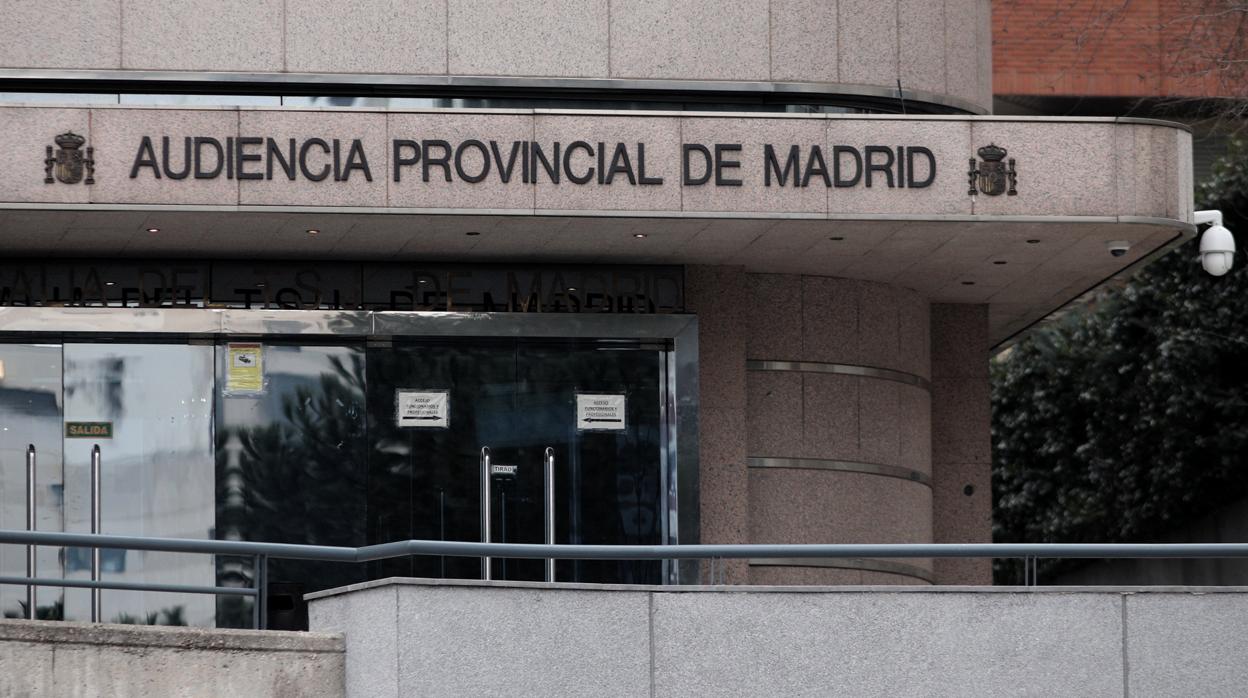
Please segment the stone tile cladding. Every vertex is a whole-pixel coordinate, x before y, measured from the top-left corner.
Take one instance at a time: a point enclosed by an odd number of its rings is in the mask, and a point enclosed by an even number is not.
[[[745,426],[747,458],[780,458],[837,461],[905,469],[931,476],[931,401],[927,389],[894,380],[814,371],[745,371]],[[754,361],[794,361],[869,367],[899,372],[927,380],[931,377],[929,301],[909,289],[865,281],[781,274],[747,274],[745,358]],[[756,467],[747,471],[749,538],[751,542],[871,543],[929,542],[933,539],[932,490],[927,484],[883,475],[825,469]],[[836,568],[754,566],[749,579],[757,583],[856,583],[869,578],[872,583],[924,583],[920,577]],[[923,577],[932,577],[931,560],[906,561]]]
[[[991,490],[990,390],[988,372],[988,307],[984,305],[954,304],[933,304],[932,309],[932,434],[934,542],[943,543],[991,542],[992,495]],[[934,561],[937,583],[956,584],[991,584],[991,561],[986,559],[945,559]]]

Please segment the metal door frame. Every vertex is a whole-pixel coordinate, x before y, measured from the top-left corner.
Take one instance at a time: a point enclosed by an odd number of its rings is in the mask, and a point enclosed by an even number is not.
[[[0,341],[40,342],[111,341],[125,342],[210,341],[225,339],[263,339],[267,337],[348,338],[384,342],[400,338],[479,337],[486,338],[620,340],[664,342],[668,348],[662,377],[660,415],[664,428],[661,443],[663,544],[692,544],[700,542],[698,438],[698,324],[696,315],[680,314],[465,313],[443,312],[149,308],[0,307]],[[669,584],[697,582],[696,560],[664,565],[664,581]]]

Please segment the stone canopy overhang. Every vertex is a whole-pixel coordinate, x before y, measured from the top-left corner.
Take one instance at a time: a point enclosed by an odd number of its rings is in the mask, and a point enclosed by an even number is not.
[[[935,302],[987,303],[993,343],[1004,341],[1113,276],[1129,272],[1192,235],[1191,135],[1179,124],[1132,119],[496,110],[371,111],[355,109],[56,107],[0,107],[0,256],[8,258],[176,258],[741,265],[751,272],[834,276],[884,282],[915,289]],[[91,148],[90,185],[59,170],[57,135],[72,131],[85,139],[78,152]],[[1002,186],[1012,159],[1016,194],[984,192]],[[1111,256],[1108,241],[1130,242],[1126,255]],[[979,150],[993,144],[1007,153]]]

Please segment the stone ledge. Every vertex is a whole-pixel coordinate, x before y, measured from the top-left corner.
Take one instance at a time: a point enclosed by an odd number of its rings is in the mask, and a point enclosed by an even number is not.
[[[304,598],[310,601],[368,589],[392,586],[429,586],[433,587],[538,589],[556,591],[642,592],[661,593],[740,593],[749,594],[802,593],[943,594],[1115,594],[1126,595],[1149,594],[1178,594],[1191,595],[1248,593],[1248,586],[1203,587],[1193,586],[978,586],[948,585],[914,586],[872,585],[820,586],[726,585],[643,585],[513,581],[392,577],[306,594]]]
[[[185,650],[256,650],[310,653],[345,653],[345,644],[341,634],[258,630],[214,629],[185,627],[148,626],[0,619],[0,642],[25,642],[41,644],[141,647],[161,647]]]

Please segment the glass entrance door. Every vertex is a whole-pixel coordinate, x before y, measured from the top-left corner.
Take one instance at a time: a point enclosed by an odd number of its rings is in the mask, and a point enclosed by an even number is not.
[[[372,347],[368,355],[370,431],[369,542],[417,539],[481,541],[482,448],[490,455],[490,539],[495,542],[542,543],[545,535],[543,469],[548,448],[555,461],[554,509],[556,542],[616,544],[662,542],[662,350],[627,344],[511,341],[486,343],[430,342]],[[640,562],[596,563],[561,561],[555,566],[558,581],[661,582],[660,565]],[[481,562],[474,558],[416,557],[377,563],[369,576],[481,577]],[[401,425],[397,415],[403,395],[446,394],[445,423]],[[578,395],[610,396],[622,412],[620,422],[578,424]],[[542,560],[493,559],[490,576],[496,579],[542,580],[545,576]]]
[[[90,532],[92,504],[91,465],[93,449],[99,447],[100,471],[98,498],[101,534],[183,538],[212,538],[214,529],[213,346],[176,344],[64,344],[64,396],[65,530]],[[177,625],[213,625],[216,601],[211,596],[110,590],[99,593],[101,621]],[[101,577],[113,581],[210,586],[216,582],[212,556],[118,550],[101,550]],[[74,547],[64,551],[64,573],[67,578],[85,579],[90,577],[91,551]],[[66,619],[83,620],[90,618],[91,591],[69,588],[65,593]]]
[[[311,340],[295,337],[245,343],[263,363],[258,386],[231,388],[235,346],[228,341],[196,343],[0,343],[0,527],[26,528],[26,451],[33,445],[37,458],[35,509],[38,531],[91,532],[93,454],[99,448],[101,533],[118,535],[243,540],[351,546],[411,539],[482,541],[481,450],[488,449],[496,468],[489,478],[490,539],[496,542],[544,543],[547,498],[542,471],[548,452],[553,459],[555,542],[613,545],[665,543],[667,347],[622,341],[473,338],[382,342]],[[302,597],[306,592],[389,576],[481,578],[480,558],[417,556],[360,566],[274,559],[268,565],[270,626],[304,627]],[[204,586],[250,586],[257,578],[250,559],[102,549],[101,577],[111,581]],[[103,590],[98,618],[107,622],[248,626],[251,621],[250,601],[238,597]],[[557,581],[662,583],[660,563],[558,561]],[[91,616],[92,591],[51,587],[36,590],[39,617],[87,621]],[[89,579],[91,550],[39,547],[36,571],[40,577]],[[494,558],[490,569],[493,579],[544,580],[545,561]],[[0,576],[25,577],[27,557],[22,546],[0,546]],[[25,616],[26,589],[0,584],[0,613]],[[398,418],[418,397],[434,407],[405,421]]]
[[[22,530],[27,529],[27,457],[33,457],[35,462],[34,501],[34,524],[38,531],[64,531],[64,475],[62,461],[62,347],[58,344],[0,344],[0,528]],[[38,619],[59,619],[63,617],[63,590],[59,587],[39,587],[34,595]],[[26,587],[0,584],[0,609],[5,617],[27,617]],[[0,575],[20,577],[27,575],[26,550],[20,546],[0,546]],[[36,574],[41,577],[60,578],[62,565],[58,549],[36,548]]]
[[[214,516],[212,347],[177,344],[66,344],[0,344],[0,526],[18,529],[26,528],[26,450],[33,449],[37,467],[34,495],[37,530],[91,532],[93,497],[99,508],[101,534],[193,538],[213,537]],[[99,619],[108,622],[213,625],[216,602],[209,596],[109,590],[99,593]],[[213,586],[216,572],[209,556],[101,549],[100,576],[110,581]],[[92,592],[84,589],[39,588],[36,602],[39,618],[90,620]],[[40,547],[37,556],[38,577],[90,579],[92,555],[89,549]],[[22,576],[26,574],[24,549],[6,545],[0,552],[0,567],[5,575]],[[25,615],[25,588],[6,586],[0,589],[0,602],[6,615]],[[98,448],[100,469],[99,491],[92,490],[92,455]]]

